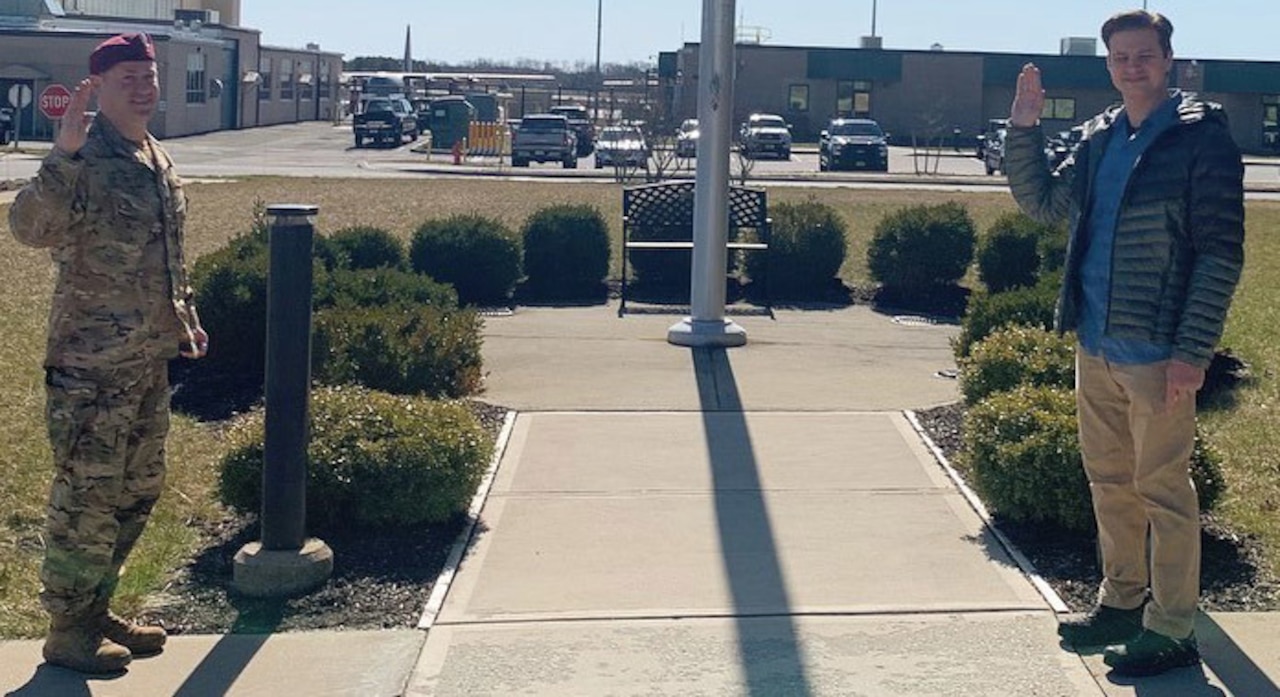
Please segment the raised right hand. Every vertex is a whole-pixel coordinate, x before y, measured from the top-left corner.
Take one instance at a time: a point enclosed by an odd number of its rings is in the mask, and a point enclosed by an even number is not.
[[[1045,93],[1042,85],[1040,71],[1033,63],[1027,63],[1018,76],[1014,100],[1011,108],[1010,119],[1010,124],[1017,127],[1027,127],[1034,126],[1040,118],[1045,102]]]
[[[66,155],[75,155],[87,142],[88,131],[93,119],[91,114],[87,111],[95,86],[91,78],[85,78],[74,88],[69,105],[65,114],[60,120],[57,135],[53,144]]]

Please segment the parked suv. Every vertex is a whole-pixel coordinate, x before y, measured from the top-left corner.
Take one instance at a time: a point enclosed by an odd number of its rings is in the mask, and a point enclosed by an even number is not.
[[[647,168],[649,156],[649,149],[642,131],[638,126],[607,126],[601,132],[595,151],[595,167],[599,169],[606,166]]]
[[[676,156],[683,158],[692,158],[696,157],[697,144],[700,133],[698,120],[690,118],[683,121],[676,134]]]
[[[7,145],[10,141],[15,139],[15,127],[11,109],[0,107],[0,145]]]
[[[789,124],[780,116],[772,114],[754,113],[749,116],[747,121],[741,126],[739,137],[741,153],[748,158],[756,158],[766,154],[771,154],[788,161],[791,155],[792,138]]]
[[[819,171],[861,168],[878,171],[888,171],[888,153],[887,136],[876,121],[869,119],[833,119],[820,134],[819,145]]]

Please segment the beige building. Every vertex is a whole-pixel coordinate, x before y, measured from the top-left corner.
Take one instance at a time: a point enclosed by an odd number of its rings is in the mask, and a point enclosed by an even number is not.
[[[161,103],[150,127],[161,138],[215,131],[332,118],[341,102],[342,55],[315,47],[287,48],[261,45],[259,31],[239,26],[240,0],[0,0],[0,106],[12,108],[7,97],[14,86],[26,87],[35,98],[51,84],[73,85],[86,75],[88,56],[97,43],[117,33],[143,31],[153,36],[160,75]],[[51,139],[53,124],[40,113],[34,99],[20,113],[22,139]]]

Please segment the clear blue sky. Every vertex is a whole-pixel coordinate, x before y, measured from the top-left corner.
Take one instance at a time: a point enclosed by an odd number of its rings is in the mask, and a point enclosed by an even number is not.
[[[526,59],[564,64],[595,64],[597,0],[473,0],[466,2],[407,0],[242,0],[242,25],[262,30],[265,44],[300,47],[311,41],[346,55],[403,55],[405,25],[412,26],[414,59],[458,63],[484,58],[502,61]],[[947,50],[1056,53],[1062,36],[1096,36],[1101,22],[1110,14],[1142,4],[1101,0],[876,0],[876,30],[886,48],[923,50],[938,42]],[[1274,0],[1149,0],[1147,8],[1167,14],[1175,26],[1173,41],[1176,56],[1201,59],[1228,58],[1280,61],[1280,4]],[[839,47],[856,46],[860,36],[870,34],[873,0],[737,0],[738,23],[767,30],[766,44]],[[701,37],[701,0],[603,0],[602,61],[606,63],[644,62]]]

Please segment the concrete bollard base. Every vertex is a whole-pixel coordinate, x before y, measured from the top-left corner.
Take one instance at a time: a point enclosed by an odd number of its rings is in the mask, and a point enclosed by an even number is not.
[[[309,537],[299,550],[268,550],[263,548],[261,542],[248,543],[238,551],[234,558],[232,588],[241,594],[252,597],[284,597],[305,593],[323,584],[333,572],[333,552],[321,539]]]

